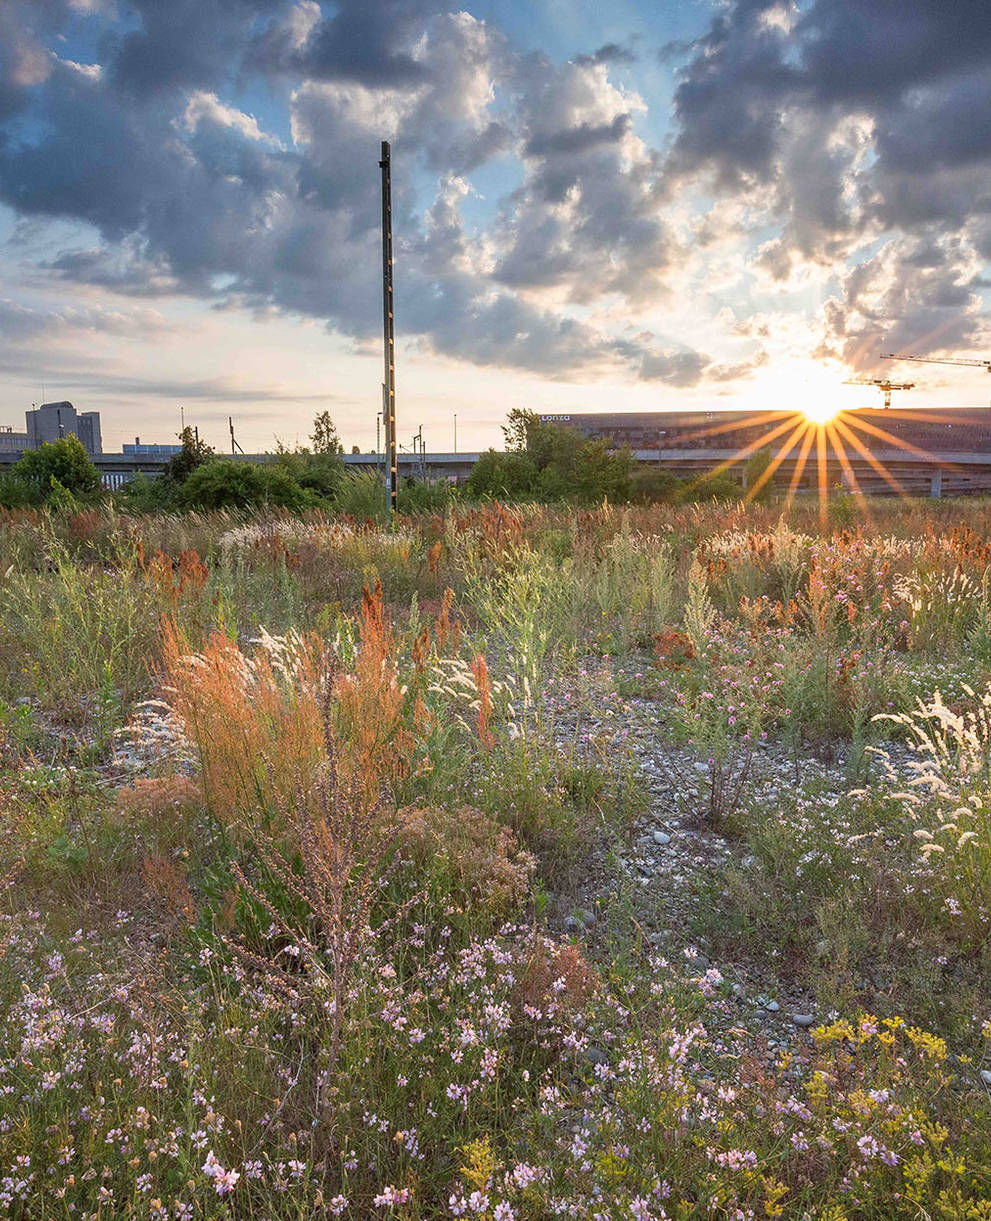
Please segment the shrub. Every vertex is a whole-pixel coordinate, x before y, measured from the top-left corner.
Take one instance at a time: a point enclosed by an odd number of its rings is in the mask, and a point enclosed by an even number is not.
[[[419,742],[431,731],[432,717],[416,697],[408,701],[398,676],[397,646],[378,585],[373,592],[365,588],[358,625],[358,637],[348,669],[342,668],[334,651],[318,634],[261,635],[248,655],[223,633],[213,632],[200,652],[195,652],[172,621],[163,626],[163,686],[173,711],[178,715],[199,757],[205,795],[214,814],[227,827],[261,814],[263,827],[270,828],[279,811],[291,808],[293,792],[312,783],[315,770],[326,763],[327,721],[331,725],[338,771],[357,778],[370,800],[384,790],[393,792],[416,771]]]
[[[286,969],[272,959],[265,960],[241,942],[228,942],[250,968],[259,969],[284,994],[292,995],[320,1021],[329,1010],[329,1044],[324,1061],[326,1081],[334,1081],[353,973],[359,964],[359,955],[371,936],[371,912],[380,891],[380,881],[395,838],[395,817],[385,809],[380,794],[370,797],[361,777],[353,768],[339,768],[330,722],[323,720],[325,757],[306,780],[301,776],[295,793],[278,809],[293,852],[289,860],[274,842],[263,837],[255,846],[267,877],[260,886],[249,880],[236,862],[232,869],[246,895],[271,918],[275,928],[296,951],[293,968]],[[269,899],[267,880],[275,878],[288,898],[301,904],[303,924]],[[298,851],[299,869],[293,859]]]
[[[261,637],[250,657],[242,653],[235,642],[215,631],[197,653],[172,622],[166,622],[163,629],[163,686],[171,707],[180,719],[199,759],[204,794],[213,814],[226,828],[261,817],[262,826],[269,825],[280,810],[290,809],[299,786],[310,782],[324,757],[323,706],[334,669],[332,656],[322,640],[314,636]]]
[[[191,507],[203,509],[238,508],[242,509],[268,505],[300,510],[314,503],[313,493],[303,489],[290,472],[280,464],[259,464],[220,459],[211,459],[196,467],[181,486],[180,503]]]
[[[908,817],[920,856],[920,886],[928,899],[943,899],[933,914],[941,916],[952,934],[966,945],[980,947],[991,932],[991,820],[988,813],[991,794],[991,686],[978,698],[968,689],[972,707],[960,713],[949,709],[938,691],[930,701],[920,701],[913,712],[879,717],[900,727],[905,732],[912,755],[907,765],[908,783],[903,782],[885,750],[872,751],[882,759],[889,796],[901,804]]]
[[[139,581],[135,556],[121,556],[115,568],[74,563],[64,545],[49,539],[46,572],[14,571],[0,579],[0,644],[11,670],[6,679],[16,691],[25,690],[65,723],[99,723],[138,696],[146,684],[155,649],[157,630],[156,602],[151,590]]]
[[[77,437],[67,436],[54,441],[42,443],[37,449],[27,451],[11,470],[12,477],[28,487],[37,501],[49,500],[57,489],[72,496],[94,496],[101,488],[100,474]]]
[[[469,807],[441,808],[410,807],[400,811],[398,837],[400,848],[416,862],[423,874],[420,885],[431,892],[442,905],[452,902],[473,913],[473,927],[485,916],[496,919],[506,916],[526,899],[536,862],[535,857],[519,848],[514,833],[495,819]]]

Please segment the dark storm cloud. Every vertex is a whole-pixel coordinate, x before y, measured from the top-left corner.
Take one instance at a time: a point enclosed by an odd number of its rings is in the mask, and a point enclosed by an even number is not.
[[[815,0],[790,29],[787,6],[776,0],[737,0],[694,45],[695,53],[675,94],[675,106],[681,129],[675,144],[678,165],[709,166],[723,176],[768,169],[781,131],[782,106],[836,107],[840,112],[869,114],[880,119],[880,153],[890,157],[911,147],[912,131],[923,136],[913,164],[929,169],[925,149],[938,146],[949,157],[989,151],[986,111],[981,111],[991,65],[991,13],[985,0],[912,0]]]
[[[127,15],[138,23],[136,28],[124,34],[108,33],[102,42],[102,58],[119,84],[137,97],[161,90],[177,90],[186,87],[204,89],[216,87],[236,72],[245,49],[245,34],[259,18],[274,17],[288,8],[287,0],[226,0],[221,4],[192,0],[128,0]]]
[[[755,279],[784,284],[801,260],[836,269],[870,241],[898,238],[898,249],[872,257],[866,278],[846,280],[831,305],[824,347],[851,352],[885,309],[898,310],[898,326],[922,328],[956,310],[964,321],[941,334],[970,335],[980,308],[973,250],[991,253],[991,21],[982,1],[812,0],[801,14],[778,0],[730,0],[691,48],[675,97],[675,134],[664,156],[637,137],[641,101],[609,80],[609,67],[631,62],[633,52],[610,42],[563,65],[514,50],[497,30],[441,0],[131,0],[118,23],[110,6],[87,19],[102,26],[96,65],[71,64],[59,37],[71,15],[63,0],[0,0],[0,199],[22,216],[85,221],[97,231],[44,261],[50,274],[135,295],[184,293],[217,303],[313,316],[360,341],[378,329],[378,140],[393,139],[398,308],[403,331],[445,355],[562,376],[609,367],[684,386],[749,370],[645,337],[630,341],[611,324],[570,317],[569,305],[641,308],[658,304],[691,253],[666,213],[682,184],[703,175],[729,196],[738,191],[759,221],[736,219],[736,238],[771,222],[751,269]],[[460,211],[474,170],[509,154],[519,161],[521,180],[484,233],[469,233]],[[291,132],[274,136],[229,99],[260,96],[288,108]],[[713,216],[709,244],[722,236]]]
[[[987,67],[991,54],[991,18],[986,0],[860,0],[816,0],[799,22],[796,31],[802,50],[802,76],[820,101],[847,104],[859,101],[870,107],[885,99],[895,101],[924,86],[949,81],[975,67]]]
[[[683,171],[710,169],[722,184],[771,181],[780,170],[789,121],[797,112],[818,116],[819,124],[834,125],[850,116],[864,116],[874,122],[878,175],[908,172],[925,177],[941,168],[987,163],[991,156],[991,10],[985,0],[921,0],[910,4],[897,0],[815,0],[792,27],[788,8],[774,0],[737,0],[697,42],[674,98],[680,129],[674,144],[672,168]]]
[[[526,138],[521,151],[526,159],[526,177],[503,216],[499,236],[500,253],[493,274],[500,283],[517,288],[556,289],[572,301],[586,303],[614,293],[636,303],[661,298],[677,246],[660,216],[659,157],[636,138],[628,96],[613,86],[603,65],[569,63],[557,66],[539,57],[527,62],[516,120]]]
[[[449,11],[452,6],[432,0],[339,0],[331,17],[320,15],[303,39],[294,38],[292,27],[274,23],[255,39],[252,49],[252,62],[257,66],[301,78],[319,80],[353,80],[372,87],[412,86],[424,81],[427,75],[423,63],[414,55],[414,48],[428,20],[437,13]]]
[[[728,13],[720,14],[695,46],[695,53],[675,93],[675,112],[681,126],[674,145],[672,167],[677,170],[711,167],[722,185],[736,184],[746,175],[766,175],[770,169],[781,123],[776,104],[795,85],[796,71],[786,60],[786,37],[780,29],[766,23],[766,11],[773,8],[774,0],[738,0]]]

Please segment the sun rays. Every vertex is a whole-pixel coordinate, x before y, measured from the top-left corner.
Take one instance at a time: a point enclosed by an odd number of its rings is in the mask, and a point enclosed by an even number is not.
[[[882,414],[874,410],[837,408],[824,400],[814,400],[793,411],[766,411],[696,430],[690,435],[693,440],[719,438],[727,450],[733,445],[733,432],[746,429],[747,439],[699,478],[704,482],[747,460],[761,449],[771,449],[771,459],[744,490],[743,502],[751,503],[776,476],[783,483],[787,477],[786,509],[804,486],[818,496],[820,516],[826,519],[829,495],[837,482],[867,510],[864,464],[897,496],[906,497],[910,494],[891,467],[895,455],[907,455],[928,460],[936,469],[955,470],[954,463],[902,438],[869,417]],[[971,423],[969,419],[951,412],[891,411],[883,413],[891,418],[935,424]],[[755,425],[764,429],[757,437],[752,436]]]

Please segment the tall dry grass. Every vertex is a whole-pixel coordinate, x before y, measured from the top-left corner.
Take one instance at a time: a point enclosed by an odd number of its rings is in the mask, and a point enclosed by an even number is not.
[[[246,655],[231,638],[215,631],[199,651],[192,649],[187,638],[172,621],[165,621],[162,631],[163,681],[166,696],[198,755],[204,793],[214,815],[226,827],[259,817],[266,826],[277,811],[291,806],[300,777],[312,776],[325,756],[322,708],[335,671],[335,661],[324,640],[315,636],[261,637],[251,655]]]
[[[309,787],[318,769],[327,763],[327,742],[332,738],[337,769],[346,779],[356,778],[371,804],[383,790],[392,793],[418,767],[418,745],[431,730],[433,719],[418,693],[408,693],[400,682],[398,641],[383,602],[380,583],[373,590],[365,589],[358,621],[358,642],[350,668],[343,669],[332,646],[318,634],[262,635],[247,653],[226,635],[215,631],[197,651],[172,620],[163,624],[163,689],[198,756],[204,792],[213,813],[225,827],[260,818],[262,827],[269,828],[276,812],[292,808],[300,787]]]

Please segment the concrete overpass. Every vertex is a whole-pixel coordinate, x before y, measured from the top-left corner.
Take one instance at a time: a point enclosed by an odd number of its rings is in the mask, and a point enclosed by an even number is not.
[[[924,496],[991,494],[991,452],[943,452],[919,454],[891,447],[872,451],[874,464],[849,447],[847,462],[858,487],[867,495],[896,495],[895,481],[907,494]],[[658,467],[682,478],[696,477],[726,461],[734,463],[727,468],[730,474],[740,479],[746,459],[739,459],[739,449],[644,449],[632,451],[634,463]],[[437,452],[424,455],[399,454],[400,476],[465,480],[479,456],[478,452],[454,453]],[[106,487],[114,489],[124,485],[139,472],[153,479],[163,473],[167,458],[106,453],[92,458]],[[830,447],[826,454],[826,481],[829,488],[851,485],[850,474]],[[383,470],[383,454],[345,454],[342,459],[347,468],[358,470]],[[789,487],[797,461],[797,449],[793,449],[778,466],[772,483],[779,487]],[[817,489],[819,477],[816,451],[814,446],[808,455],[800,486],[807,490]],[[235,455],[233,461],[270,462],[277,459],[274,454]],[[20,458],[20,452],[0,453],[0,472]],[[770,447],[775,458],[779,451]]]

